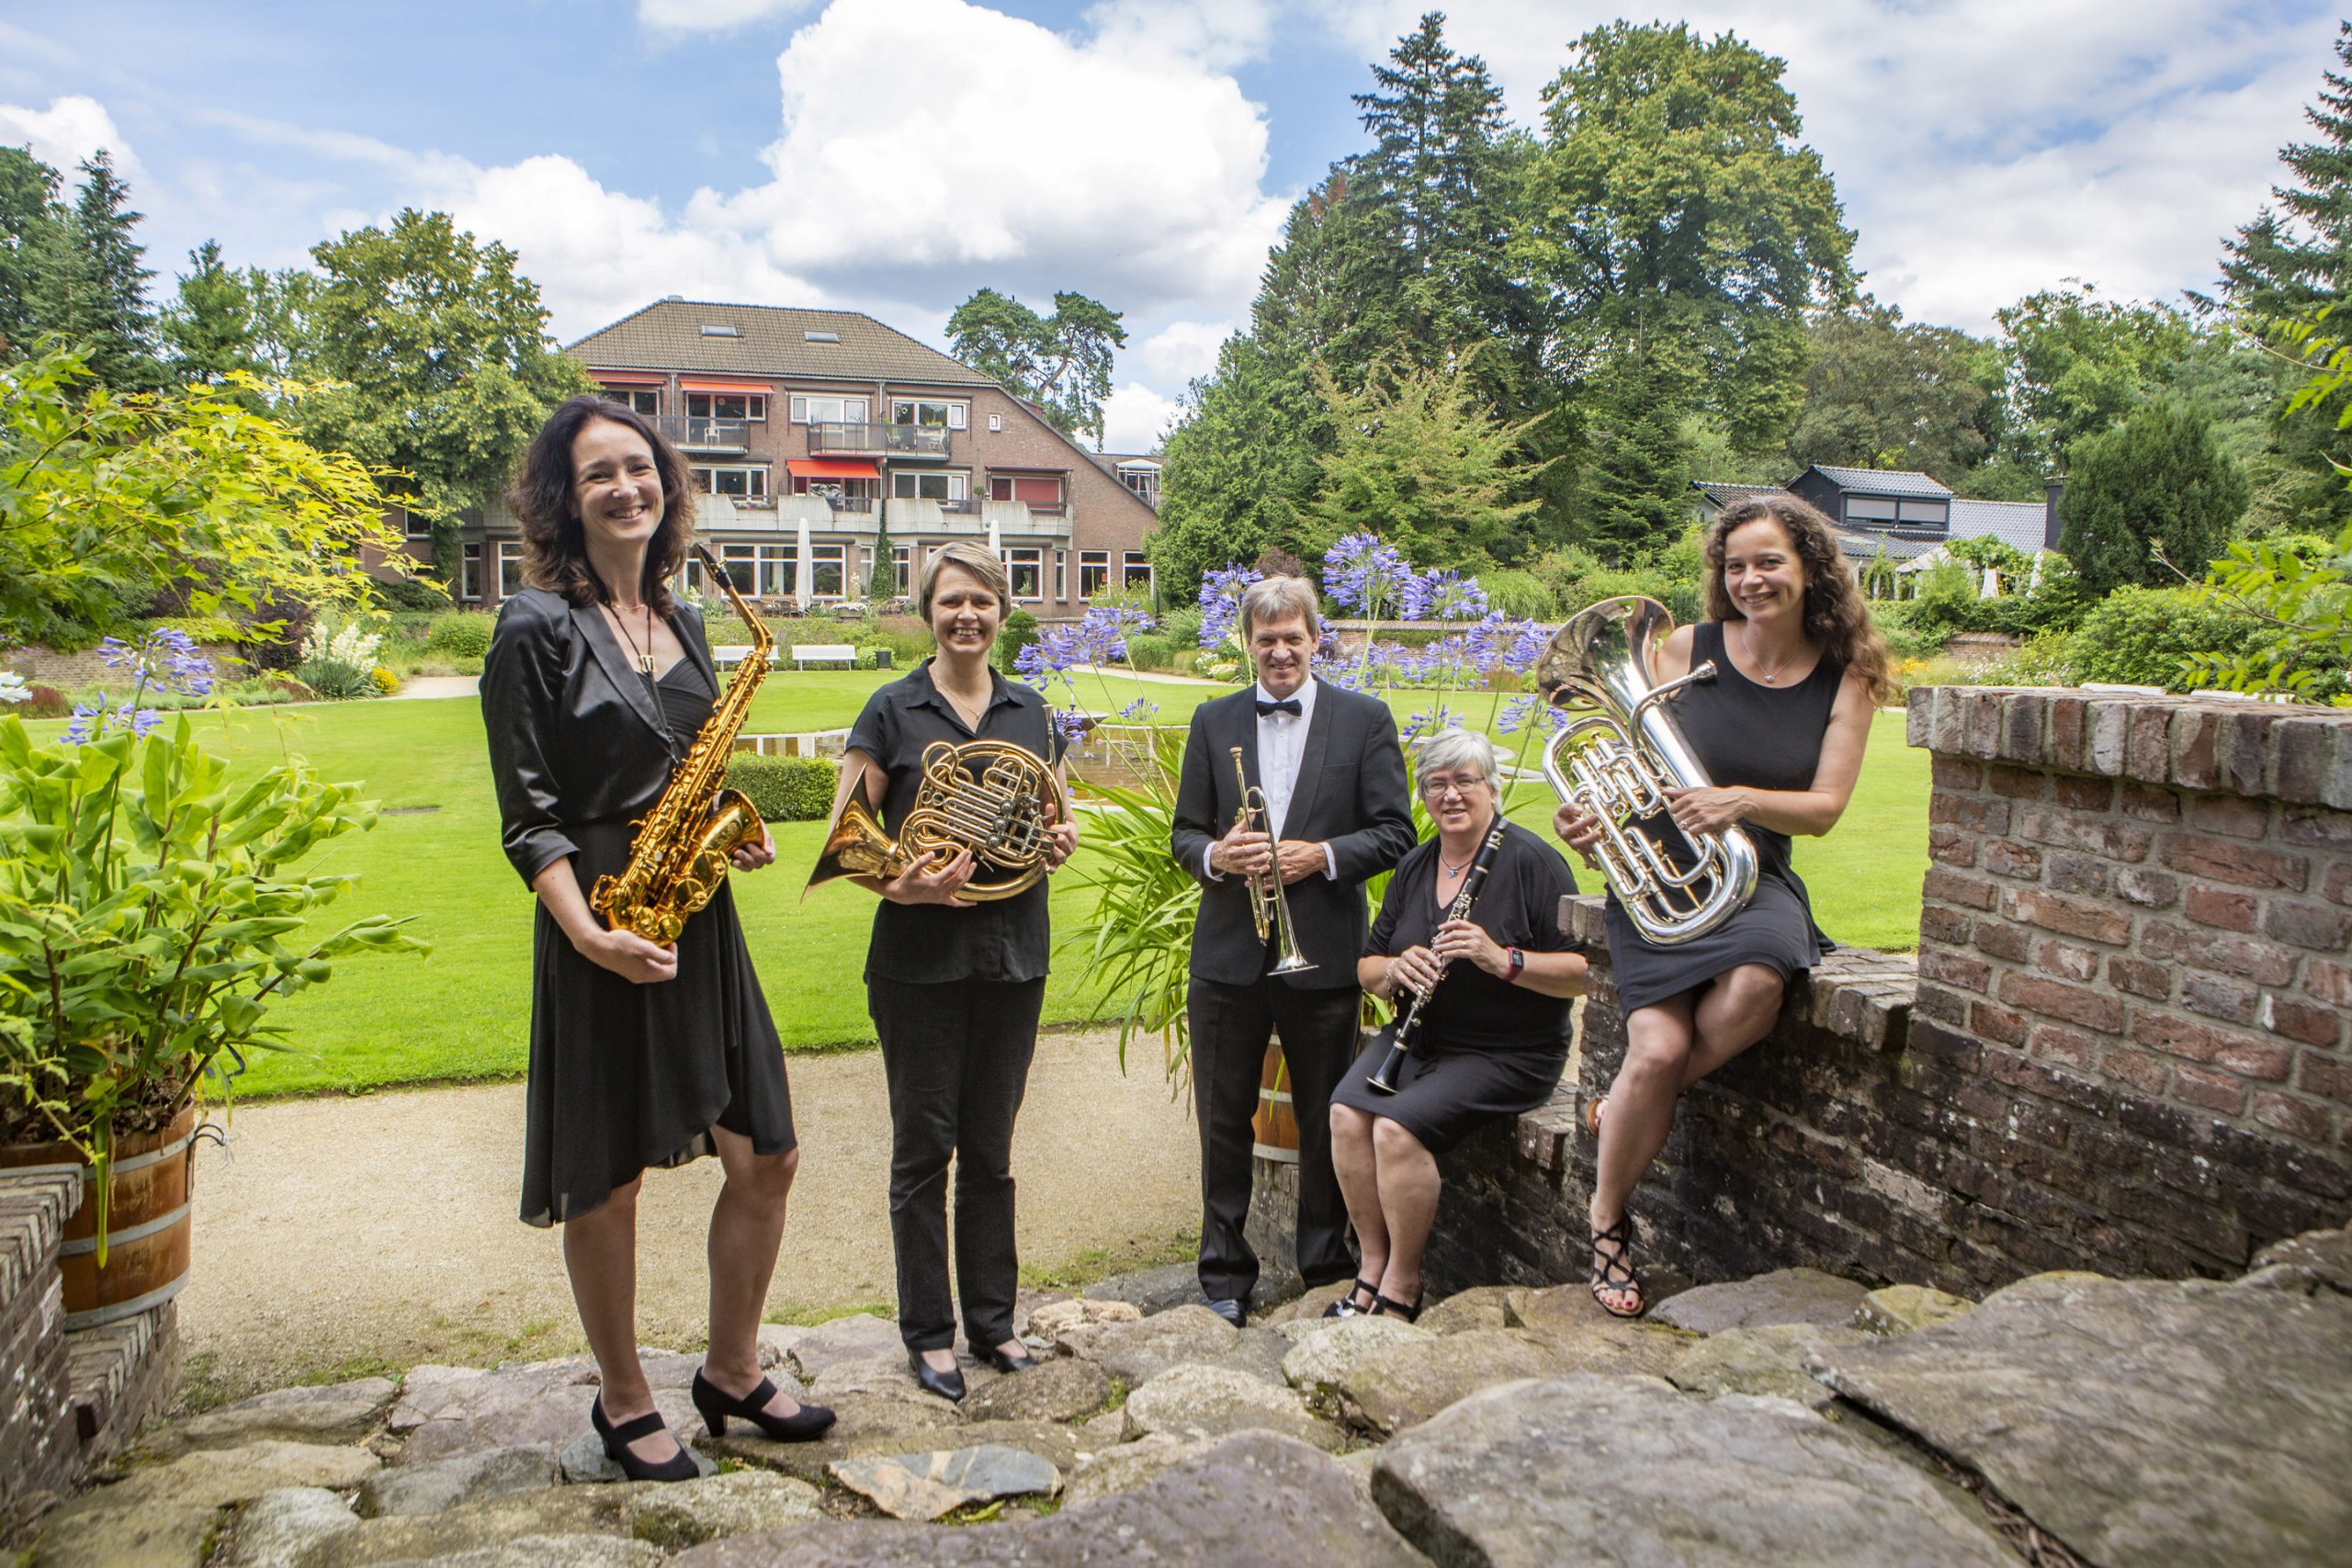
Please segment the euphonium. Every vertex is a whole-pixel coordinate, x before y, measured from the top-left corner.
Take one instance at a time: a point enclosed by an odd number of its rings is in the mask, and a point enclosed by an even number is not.
[[[637,823],[628,863],[618,874],[600,875],[590,895],[590,905],[614,930],[628,930],[652,942],[674,942],[689,918],[707,904],[724,882],[735,847],[761,840],[764,829],[756,809],[741,793],[721,787],[730,752],[765,672],[772,637],[706,547],[695,546],[694,551],[747,626],[752,646],[728,689],[700,729],[648,816]]]
[[[1652,674],[1653,653],[1674,627],[1666,607],[1644,596],[1606,599],[1579,612],[1557,633],[1537,667],[1537,681],[1547,703],[1594,708],[1552,742],[1544,755],[1544,774],[1563,800],[1576,803],[1600,819],[1602,836],[1595,849],[1604,875],[1634,927],[1653,943],[1669,946],[1688,942],[1719,927],[1747,903],[1756,886],[1759,860],[1751,836],[1736,825],[1715,833],[1686,833],[1667,816],[1667,788],[1706,788],[1712,784],[1663,701],[1686,685],[1715,677],[1715,665],[1706,660],[1675,681],[1658,683]],[[1689,852],[1675,855],[1645,830],[1642,818],[1661,818]]]
[[[1396,1093],[1396,1076],[1416,1040],[1423,1020],[1423,1009],[1452,962],[1451,958],[1440,959],[1438,976],[1426,990],[1411,990],[1411,1001],[1397,1022],[1386,1055],[1367,1079],[1367,1089],[1385,1094]],[[1464,919],[1470,915],[1505,836],[1505,824],[1498,818],[1485,838],[1445,918],[1446,921]]]
[[[1271,934],[1277,938],[1277,961],[1268,973],[1278,976],[1303,973],[1317,967],[1300,953],[1281,879],[1278,862],[1265,873],[1249,874],[1247,881],[1256,934],[1262,943]],[[1238,784],[1240,804],[1234,825],[1239,831],[1270,832],[1271,818],[1263,791],[1247,781],[1243,748],[1237,746],[1230,748]]]
[[[864,874],[888,880],[927,856],[949,858],[968,848],[982,865],[1003,874],[985,881],[976,874],[956,896],[971,903],[999,900],[1024,891],[1046,874],[1049,828],[1044,804],[1050,798],[1058,812],[1069,809],[1057,781],[1043,761],[1023,748],[1000,740],[978,739],[958,744],[937,740],[924,750],[917,797],[894,841],[881,824],[862,776],[855,783],[820,852],[820,859],[802,895],[842,875]]]

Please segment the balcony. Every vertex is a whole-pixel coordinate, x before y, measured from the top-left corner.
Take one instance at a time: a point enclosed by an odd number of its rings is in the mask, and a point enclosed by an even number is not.
[[[749,422],[672,415],[658,418],[660,433],[674,446],[684,451],[741,453],[748,452]]]
[[[989,500],[982,503],[982,530],[993,525],[1001,538],[1048,538],[1068,540],[1071,531],[1066,503],[1036,504],[1014,501]]]
[[[903,542],[911,536],[986,536],[978,503],[967,501],[945,501],[918,498],[894,497],[888,502],[887,522],[894,539]]]
[[[912,425],[820,422],[808,424],[808,449],[811,455],[845,454],[944,459],[950,456],[950,433],[945,428]]]

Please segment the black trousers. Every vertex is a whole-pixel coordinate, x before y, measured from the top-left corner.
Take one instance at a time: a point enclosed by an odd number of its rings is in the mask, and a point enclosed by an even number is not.
[[[1355,1262],[1347,1239],[1347,1213],[1331,1160],[1329,1106],[1331,1094],[1356,1052],[1359,992],[1353,987],[1306,990],[1271,979],[1239,987],[1194,977],[1188,987],[1191,1050],[1201,1149],[1203,1218],[1198,1269],[1204,1293],[1210,1298],[1247,1301],[1259,1274],[1259,1261],[1243,1235],[1253,1183],[1251,1118],[1258,1108],[1264,1054],[1270,1038],[1280,1035],[1300,1142],[1297,1255],[1301,1275],[1310,1287],[1353,1278]]]
[[[1015,1186],[1009,1166],[1012,1134],[1035,1048],[1046,981],[915,984],[869,978],[869,1008],[881,1044],[894,1126],[888,1201],[902,1339],[913,1350],[947,1348],[954,1341],[956,1315],[950,1294],[946,1195],[951,1156],[955,1167],[955,1270],[967,1338],[975,1348],[1012,1339],[1017,1280]]]

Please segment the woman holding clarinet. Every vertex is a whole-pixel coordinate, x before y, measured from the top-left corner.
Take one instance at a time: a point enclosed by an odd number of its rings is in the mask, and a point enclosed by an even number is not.
[[[1544,840],[1500,817],[1498,750],[1482,735],[1450,727],[1422,744],[1416,758],[1416,784],[1438,831],[1396,865],[1357,969],[1361,987],[1397,1006],[1397,1021],[1373,1040],[1342,1080],[1330,1104],[1333,1163],[1362,1250],[1361,1278],[1326,1314],[1419,1316],[1422,1294],[1421,1264],[1442,1184],[1436,1159],[1483,1122],[1532,1110],[1549,1095],[1563,1071],[1569,1045],[1571,1000],[1583,987],[1587,964],[1579,945],[1559,925],[1560,899],[1577,891],[1569,865]]]

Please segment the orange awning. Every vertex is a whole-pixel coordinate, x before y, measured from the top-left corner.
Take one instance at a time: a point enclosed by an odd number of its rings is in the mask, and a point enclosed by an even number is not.
[[[868,459],[809,458],[787,460],[786,466],[790,474],[797,479],[876,479],[879,473],[876,463]]]
[[[681,379],[682,389],[690,392],[726,394],[752,394],[764,395],[771,391],[770,383],[701,378],[689,378]]]

